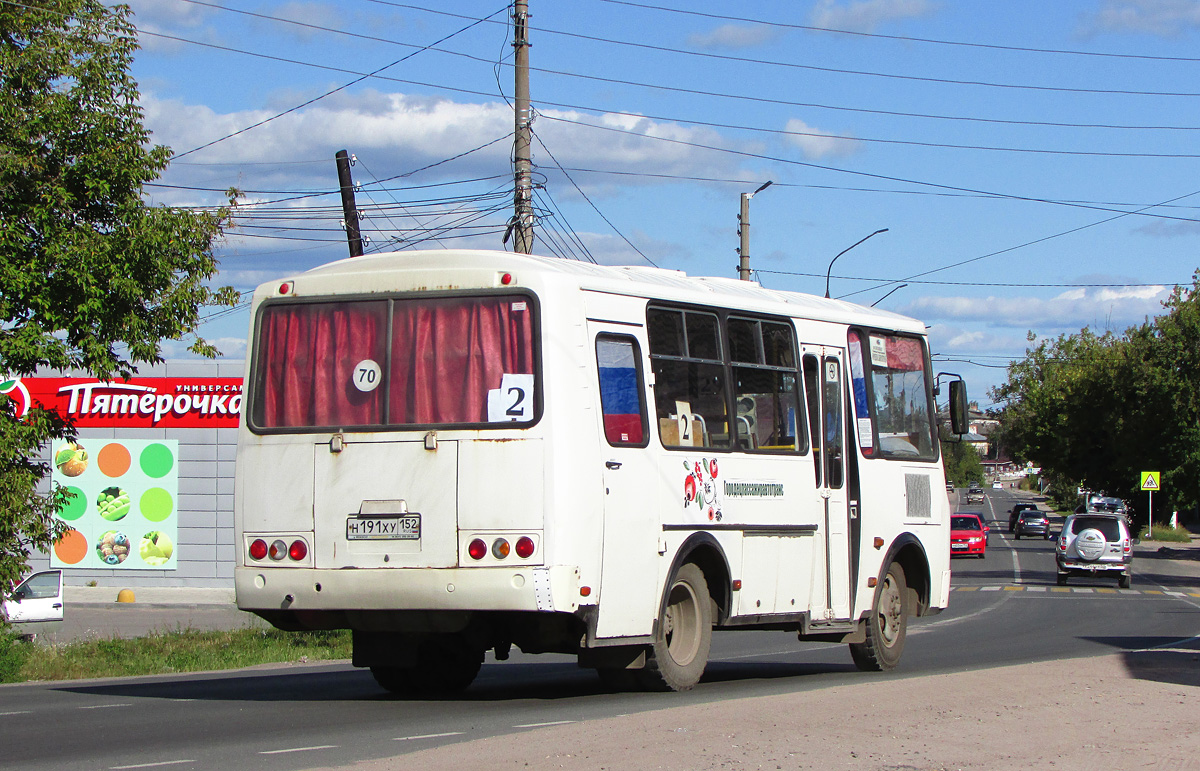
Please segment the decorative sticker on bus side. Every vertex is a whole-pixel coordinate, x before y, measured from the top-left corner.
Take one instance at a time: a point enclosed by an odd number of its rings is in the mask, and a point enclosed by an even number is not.
[[[355,388],[363,393],[374,391],[382,381],[382,371],[380,365],[372,359],[364,359],[354,366],[352,377],[352,381]]]
[[[523,422],[532,420],[534,405],[534,374],[524,374],[504,373],[502,377],[500,388],[488,390],[487,400],[487,422]]]
[[[683,479],[684,501],[684,510],[686,514],[694,504],[702,516],[706,516],[709,521],[719,522],[723,519],[722,506],[722,493],[717,481],[719,471],[717,458],[702,458],[698,460],[683,460],[683,466],[685,471]]]

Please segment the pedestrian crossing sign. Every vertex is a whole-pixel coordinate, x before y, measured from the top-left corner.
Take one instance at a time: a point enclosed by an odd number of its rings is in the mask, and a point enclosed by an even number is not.
[[[1144,491],[1156,491],[1160,489],[1160,472],[1156,471],[1143,471],[1141,474],[1141,484],[1140,489]]]

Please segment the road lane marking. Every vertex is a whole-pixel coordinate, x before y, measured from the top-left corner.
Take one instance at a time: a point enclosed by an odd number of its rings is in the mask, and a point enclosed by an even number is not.
[[[194,759],[179,759],[174,760],[146,763],[129,765],[125,765],[110,767],[110,771],[126,771],[130,769],[135,769],[150,768],[190,763],[194,763],[198,761]]]
[[[465,732],[451,732],[431,734],[402,737],[397,737],[393,738],[393,741],[405,741],[427,739],[442,738],[461,735]]]
[[[980,591],[1000,591],[1002,587],[996,586],[983,586],[985,587],[980,587]]]
[[[78,709],[95,709],[118,708],[132,706],[132,703],[114,703],[110,704],[92,705],[78,707]]]
[[[309,751],[338,748],[338,745],[321,745],[317,746],[301,747],[265,751],[261,751],[257,754],[269,755],[280,754]]]
[[[514,725],[513,728],[534,728],[570,724],[577,722],[573,720],[562,720],[560,721],[552,721],[548,722]]]
[[[32,710],[24,710],[20,711],[16,711],[0,712],[0,717],[12,716],[24,714],[31,714]]]

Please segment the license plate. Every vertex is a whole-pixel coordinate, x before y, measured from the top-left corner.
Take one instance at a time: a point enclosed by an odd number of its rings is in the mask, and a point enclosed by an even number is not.
[[[952,549],[965,549],[967,548],[967,544],[952,544]]]
[[[346,535],[347,540],[420,540],[420,514],[409,513],[404,515],[368,517],[352,516],[347,518]]]

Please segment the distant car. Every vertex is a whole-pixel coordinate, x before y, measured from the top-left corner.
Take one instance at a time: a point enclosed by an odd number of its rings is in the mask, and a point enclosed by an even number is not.
[[[1089,512],[1068,516],[1056,544],[1057,584],[1063,587],[1071,576],[1094,576],[1098,573],[1117,576],[1119,588],[1129,588],[1131,583],[1132,539],[1125,519],[1121,514],[1105,512]]]
[[[982,559],[986,557],[987,539],[988,528],[984,524],[979,515],[971,513],[956,513],[951,516],[951,556],[977,556]]]
[[[1036,504],[1028,503],[1019,503],[1014,505],[1010,511],[1009,524],[1009,533],[1015,532],[1016,523],[1021,512],[1027,510],[1036,510],[1037,508]]]
[[[64,619],[63,582],[62,570],[49,570],[32,574],[15,588],[10,598],[3,603],[2,612],[4,619],[15,626],[17,631],[30,634],[50,628]]]
[[[994,489],[1003,489],[1003,483],[999,481],[994,481],[991,486]]]
[[[1035,535],[1050,539],[1049,523],[1045,514],[1037,509],[1027,509],[1020,512],[1016,521],[1014,529],[1015,538],[1019,540],[1023,536]]]
[[[955,492],[955,487],[953,483],[948,481],[946,484],[946,490],[949,494]]]
[[[984,490],[977,484],[973,484],[969,486],[966,495],[966,503],[977,502],[983,502],[984,496]]]

